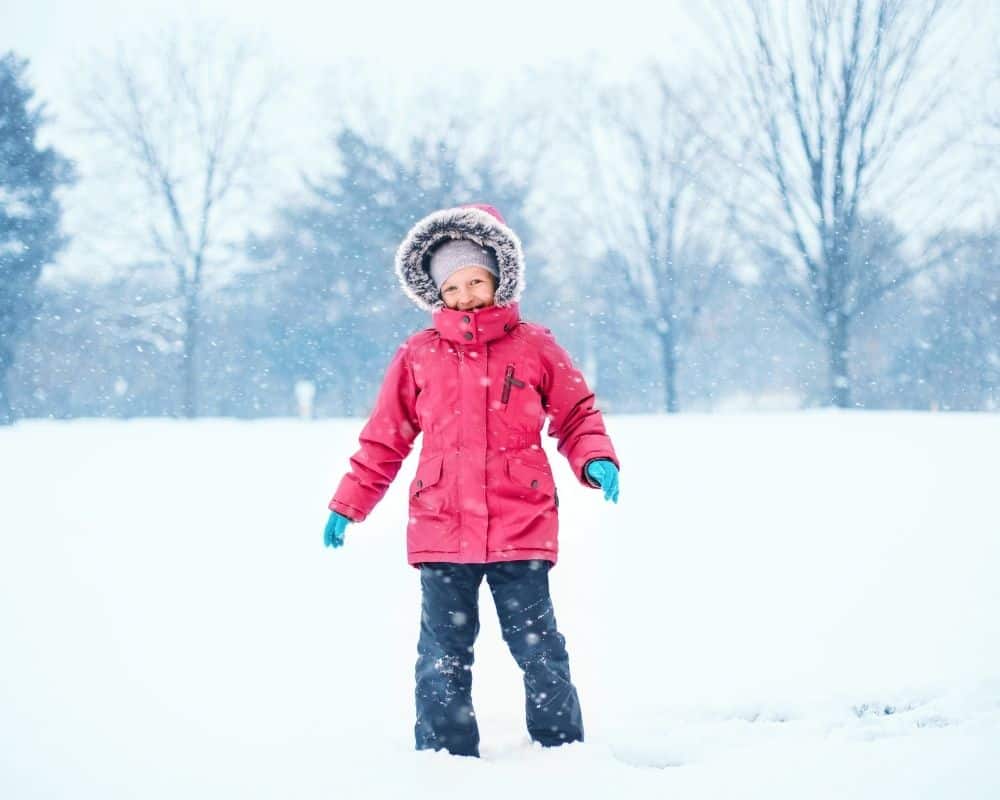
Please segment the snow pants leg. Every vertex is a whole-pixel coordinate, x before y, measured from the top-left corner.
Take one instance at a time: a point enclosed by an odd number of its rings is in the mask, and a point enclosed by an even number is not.
[[[577,692],[571,682],[565,640],[558,631],[548,585],[549,561],[536,560],[478,564],[429,563],[421,565],[422,609],[416,668],[416,714],[415,736],[417,749],[445,749],[456,755],[478,756],[479,734],[471,698],[471,672],[474,643],[479,631],[478,588],[485,574],[493,596],[504,639],[524,675],[527,729],[532,739],[547,747],[583,739],[582,717]]]
[[[542,560],[495,563],[488,565],[487,578],[494,599],[503,636],[514,658],[523,672],[526,700],[526,720],[529,737],[545,746],[555,746],[574,741],[583,741],[584,735],[581,709],[577,691],[571,681],[568,656],[563,635],[558,631],[549,589],[548,575],[552,563]]]
[[[471,698],[473,646],[479,630],[478,593],[485,565],[437,563],[424,563],[420,569],[422,596],[420,633],[415,671],[416,722],[415,727],[416,749],[445,749],[455,755],[479,756],[479,733]]]

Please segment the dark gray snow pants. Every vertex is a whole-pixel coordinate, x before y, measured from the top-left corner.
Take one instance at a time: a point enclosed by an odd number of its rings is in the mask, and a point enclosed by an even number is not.
[[[479,733],[471,698],[473,646],[479,630],[478,589],[485,574],[492,593],[504,639],[523,674],[526,697],[526,718],[529,737],[547,747],[583,740],[582,716],[576,689],[571,682],[564,637],[558,632],[548,584],[549,561],[533,560],[481,564],[424,563],[420,568],[422,595],[421,623],[416,666],[416,713],[415,736],[417,749],[444,749],[455,755],[479,756]]]

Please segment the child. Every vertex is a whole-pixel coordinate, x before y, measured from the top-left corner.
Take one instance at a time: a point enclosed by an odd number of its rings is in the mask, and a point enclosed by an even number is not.
[[[415,224],[397,250],[395,268],[405,293],[420,307],[432,312],[433,326],[411,335],[392,357],[371,415],[360,435],[360,446],[332,499],[324,543],[341,547],[347,522],[362,522],[386,492],[419,432],[424,436],[418,465],[409,489],[408,562],[421,571],[422,609],[416,675],[416,747],[478,757],[479,734],[471,699],[473,645],[479,630],[478,590],[484,575],[492,593],[505,641],[524,674],[527,726],[530,737],[547,747],[584,739],[580,703],[571,680],[564,637],[558,632],[548,585],[548,570],[557,562],[558,494],[539,433],[547,415],[550,432],[582,485],[603,489],[604,499],[618,503],[618,460],[588,385],[548,328],[520,320],[518,299],[523,288],[524,258],[520,240],[492,205],[472,204],[436,211]]]

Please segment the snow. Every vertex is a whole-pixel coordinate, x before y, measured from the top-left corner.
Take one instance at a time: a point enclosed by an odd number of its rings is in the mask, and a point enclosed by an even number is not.
[[[482,759],[412,751],[413,675],[419,619],[419,574],[405,562],[406,487],[417,464],[412,453],[383,502],[365,523],[348,526],[345,548],[323,548],[326,503],[347,463],[363,420],[26,421],[0,433],[0,640],[3,644],[0,690],[0,796],[89,798],[542,797],[981,798],[1000,797],[1000,528],[995,500],[1000,428],[996,415],[819,412],[748,415],[612,416],[607,421],[623,466],[618,506],[576,483],[551,439],[544,441],[560,488],[561,554],[551,576],[553,600],[583,708],[587,742],[544,751],[526,740],[520,674],[502,642],[488,590],[481,594],[482,622],[473,674]]]

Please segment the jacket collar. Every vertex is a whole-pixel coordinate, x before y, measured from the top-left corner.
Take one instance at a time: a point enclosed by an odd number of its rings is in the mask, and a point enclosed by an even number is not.
[[[462,345],[473,346],[489,342],[504,336],[519,323],[519,303],[513,302],[505,306],[495,305],[468,311],[455,310],[446,307],[435,310],[432,314],[434,326],[442,338]]]

